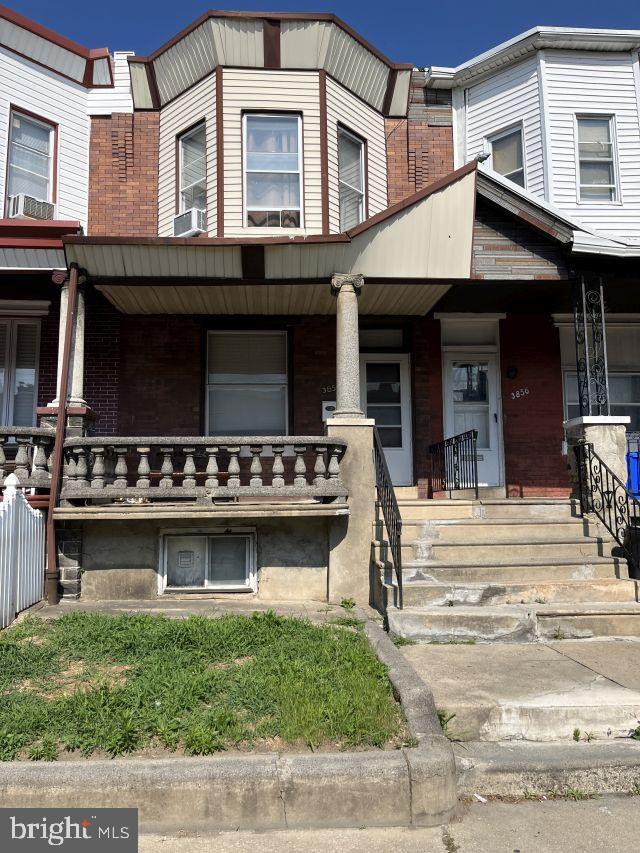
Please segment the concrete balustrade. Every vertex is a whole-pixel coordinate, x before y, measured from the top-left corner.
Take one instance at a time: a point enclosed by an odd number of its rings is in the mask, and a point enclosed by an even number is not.
[[[15,427],[0,427],[0,487],[4,486],[5,480],[11,473],[15,474],[23,487],[34,488],[49,488],[54,438],[54,432],[51,428]]]
[[[347,497],[347,490],[341,479],[341,461],[347,446],[346,441],[319,436],[215,437],[166,437],[73,438],[66,440],[64,448],[65,462],[62,499],[67,500],[138,498],[156,501],[184,498],[200,499],[244,497],[309,498],[321,500]]]

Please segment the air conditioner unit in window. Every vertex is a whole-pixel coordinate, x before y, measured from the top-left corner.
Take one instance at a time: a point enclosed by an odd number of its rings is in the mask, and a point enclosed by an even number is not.
[[[28,218],[42,220],[53,220],[55,217],[55,204],[44,201],[23,193],[9,197],[8,212],[9,218]]]
[[[207,223],[206,210],[192,208],[182,213],[175,216],[173,222],[173,235],[176,237],[185,237],[196,236],[206,231]]]

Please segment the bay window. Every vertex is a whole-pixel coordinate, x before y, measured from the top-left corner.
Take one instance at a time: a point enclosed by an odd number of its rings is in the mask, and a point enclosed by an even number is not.
[[[207,432],[211,435],[233,436],[238,435],[286,435],[288,431],[287,337],[284,331],[213,331],[208,333],[207,354]]]
[[[612,123],[612,116],[577,116],[577,123],[579,172],[579,197],[581,201],[615,201],[617,196]]]
[[[24,193],[41,201],[53,202],[54,147],[55,131],[54,125],[12,109],[10,117],[9,145],[7,175],[7,197]]]
[[[302,170],[301,117],[293,114],[244,114],[243,121],[245,225],[249,227],[272,228],[302,228]]]
[[[354,227],[364,220],[365,216],[364,149],[364,141],[345,129],[339,126],[338,132],[339,203],[340,207],[340,230],[344,232]]]
[[[178,140],[179,144],[179,212],[182,213],[192,208],[203,210],[207,208],[206,189],[206,128],[203,122],[180,136]]]
[[[519,126],[495,135],[489,139],[492,169],[520,186],[525,187],[525,176],[522,126]]]
[[[37,386],[37,368],[39,348],[40,326],[37,320],[0,319],[0,424],[15,426],[34,426],[35,417]]]

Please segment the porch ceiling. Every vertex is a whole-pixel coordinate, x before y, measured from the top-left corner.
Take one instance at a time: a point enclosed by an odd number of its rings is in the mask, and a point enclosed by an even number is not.
[[[424,314],[442,297],[451,282],[470,279],[475,190],[475,163],[466,166],[402,202],[391,207],[344,234],[297,238],[146,238],[72,237],[65,239],[66,262],[78,265],[117,308],[126,313],[303,314],[331,313],[336,309],[328,285],[334,273],[357,273],[366,277],[359,310],[372,314]]]

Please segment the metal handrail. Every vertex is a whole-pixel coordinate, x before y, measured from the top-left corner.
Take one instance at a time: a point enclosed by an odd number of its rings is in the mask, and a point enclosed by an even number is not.
[[[453,491],[467,489],[474,490],[476,501],[479,497],[477,444],[478,430],[469,430],[429,446],[428,450],[431,458],[431,495],[437,491]]]
[[[578,483],[581,514],[594,513],[605,526],[623,551],[629,564],[631,577],[640,578],[640,502],[627,489],[622,481],[595,452],[592,443],[578,443],[574,448],[577,463]]]
[[[403,606],[402,565],[402,520],[378,428],[374,426],[374,458],[377,499],[382,512],[388,542],[392,557],[398,593],[397,598],[397,605],[400,610]]]

